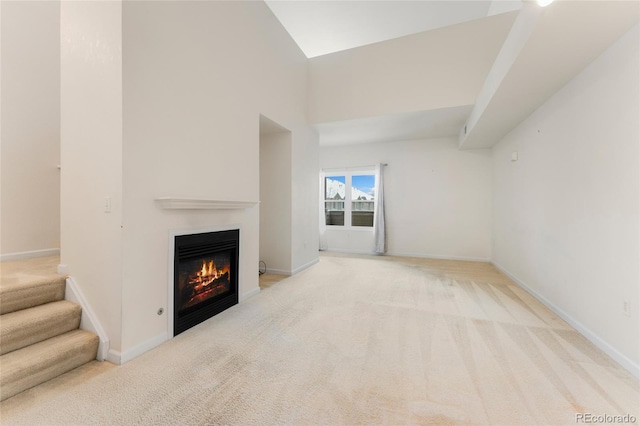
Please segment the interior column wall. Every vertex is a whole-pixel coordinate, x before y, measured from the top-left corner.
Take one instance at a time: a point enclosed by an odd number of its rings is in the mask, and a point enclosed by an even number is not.
[[[260,260],[265,262],[268,273],[291,275],[291,189],[291,132],[279,132],[260,135],[260,243],[259,254]]]
[[[61,5],[61,230],[62,241],[61,262],[66,265],[109,337],[111,350],[118,352],[121,347],[122,260],[122,2],[64,1]]]

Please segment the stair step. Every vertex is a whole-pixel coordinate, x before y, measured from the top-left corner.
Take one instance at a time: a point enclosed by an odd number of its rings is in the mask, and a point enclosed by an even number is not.
[[[62,275],[42,278],[27,282],[17,282],[3,283],[0,287],[0,314],[4,314],[33,307],[39,305],[64,299],[66,281],[66,277]]]
[[[97,336],[84,330],[74,330],[66,333],[18,350],[0,356],[0,400],[4,400],[21,392],[49,380],[84,364],[96,358],[99,340]]]
[[[0,355],[40,342],[78,328],[80,324],[82,310],[80,306],[70,301],[63,300],[4,314],[0,320]]]

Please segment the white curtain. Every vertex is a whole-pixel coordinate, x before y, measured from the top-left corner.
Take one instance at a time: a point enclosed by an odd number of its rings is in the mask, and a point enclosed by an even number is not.
[[[384,212],[384,197],[383,174],[384,165],[379,163],[376,167],[376,186],[374,206],[375,213],[374,214],[374,252],[380,254],[386,253],[387,249],[387,243]]]
[[[325,209],[325,189],[324,185],[325,177],[326,176],[324,172],[321,172],[319,178],[319,192],[320,196],[319,205],[319,250],[323,251],[328,249],[327,239],[326,232]]]

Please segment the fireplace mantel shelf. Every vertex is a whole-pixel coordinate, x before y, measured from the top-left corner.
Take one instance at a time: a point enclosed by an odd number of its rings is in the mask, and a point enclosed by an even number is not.
[[[235,201],[221,200],[203,199],[189,198],[167,197],[159,197],[154,200],[164,209],[196,209],[200,210],[205,209],[209,210],[222,209],[244,209],[252,207],[259,203],[255,201]]]

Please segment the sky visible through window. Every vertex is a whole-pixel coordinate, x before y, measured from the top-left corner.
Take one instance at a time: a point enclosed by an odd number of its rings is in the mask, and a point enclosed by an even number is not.
[[[375,175],[357,175],[345,176],[335,175],[333,176],[327,176],[325,180],[325,200],[344,200],[348,193],[349,200],[358,201],[373,201],[375,194]],[[351,184],[351,189],[347,192],[346,184],[349,180]]]
[[[375,179],[375,175],[353,175],[352,178],[352,187],[357,189],[365,193],[374,196]]]

